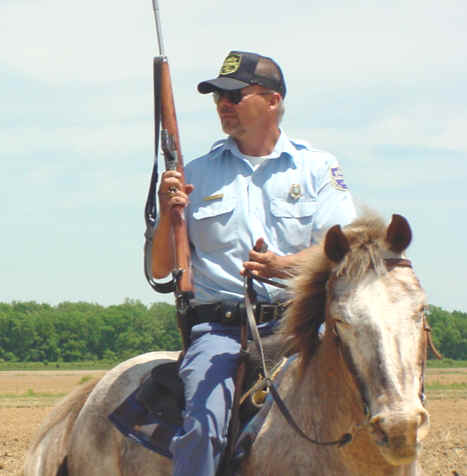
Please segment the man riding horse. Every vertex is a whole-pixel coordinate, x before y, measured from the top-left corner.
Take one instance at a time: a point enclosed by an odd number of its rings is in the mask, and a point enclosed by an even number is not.
[[[243,275],[248,272],[263,278],[288,278],[304,250],[315,244],[323,231],[336,224],[346,225],[356,217],[354,205],[335,157],[300,140],[289,139],[280,125],[284,113],[285,81],[280,66],[270,58],[251,52],[231,51],[226,58],[217,77],[200,83],[197,90],[202,94],[212,93],[223,130],[228,137],[216,142],[207,154],[188,163],[185,169],[185,186],[179,171],[173,170],[164,171],[159,190],[159,218],[153,235],[152,258],[152,273],[155,279],[166,277],[173,269],[171,210],[175,207],[184,207],[192,258],[194,297],[190,304],[188,319],[191,327],[190,344],[180,364],[179,373],[185,388],[185,409],[183,415],[183,427],[173,438],[170,447],[173,458],[175,476],[214,476],[226,446],[234,392],[234,380],[241,348],[239,324],[245,311]],[[274,332],[280,319],[286,295],[284,291],[255,280],[257,326],[262,336]]]

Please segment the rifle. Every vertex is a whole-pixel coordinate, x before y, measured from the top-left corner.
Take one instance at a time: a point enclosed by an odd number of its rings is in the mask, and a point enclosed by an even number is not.
[[[145,208],[145,219],[146,225],[144,255],[145,275],[148,282],[155,291],[163,293],[175,292],[178,324],[182,334],[184,349],[188,346],[188,332],[185,316],[188,310],[190,300],[193,296],[193,291],[191,271],[191,260],[187,229],[183,207],[176,207],[172,208],[171,221],[174,236],[175,268],[172,272],[172,280],[164,283],[156,282],[152,276],[151,255],[153,230],[157,219],[157,205],[156,186],[158,179],[158,160],[159,136],[161,140],[161,148],[164,154],[166,170],[176,170],[182,174],[182,181],[184,185],[184,167],[176,115],[173,92],[168,60],[165,54],[162,36],[158,0],[152,0],[160,56],[154,57],[153,63],[154,95],[154,118],[155,132],[154,137],[155,153],[154,162],[150,185]]]

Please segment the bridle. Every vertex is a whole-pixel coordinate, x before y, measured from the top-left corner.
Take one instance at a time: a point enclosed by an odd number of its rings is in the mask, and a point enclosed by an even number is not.
[[[338,351],[348,370],[354,381],[355,385],[359,392],[362,403],[363,414],[365,415],[365,423],[356,426],[360,430],[368,424],[372,417],[369,404],[366,397],[365,386],[361,379],[360,379],[350,356],[343,345],[335,323],[331,330],[335,337]],[[420,389],[419,396],[420,402],[424,405],[425,398],[424,393],[424,372],[428,345],[439,359],[441,356],[434,346],[431,336],[431,328],[427,321],[425,313],[422,311],[423,326],[422,330],[425,334],[424,345],[424,356],[421,368],[421,372],[419,380],[420,384]],[[413,268],[410,260],[403,258],[387,258],[383,261],[388,272],[397,267]]]

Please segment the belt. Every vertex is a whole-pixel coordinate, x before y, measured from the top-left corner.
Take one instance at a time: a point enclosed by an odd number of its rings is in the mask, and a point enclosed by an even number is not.
[[[237,325],[241,323],[243,319],[246,319],[246,311],[244,303],[226,303],[221,302],[211,304],[199,305],[192,307],[189,312],[190,322],[191,326],[207,322],[220,323],[226,325]],[[279,320],[282,316],[287,306],[282,303],[273,304],[261,303],[257,303],[253,305],[256,323],[259,324],[275,320]]]

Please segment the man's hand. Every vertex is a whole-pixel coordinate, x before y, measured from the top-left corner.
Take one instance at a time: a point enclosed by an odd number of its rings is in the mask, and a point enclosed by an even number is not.
[[[171,210],[175,207],[185,207],[189,202],[188,196],[194,189],[193,185],[188,184],[183,186],[181,180],[182,175],[177,170],[170,170],[164,172],[162,176],[158,194],[159,198],[159,205],[160,219],[153,235],[153,241],[158,246],[152,246],[152,272],[154,278],[159,279],[166,277],[174,269],[175,263],[174,247],[171,218]]]
[[[280,256],[268,250],[265,240],[263,238],[259,238],[256,242],[254,248],[249,253],[249,261],[243,262],[244,270],[240,273],[245,276],[245,270],[249,271],[254,275],[265,278],[269,278],[273,277],[280,278],[286,278],[291,277],[291,273],[287,269],[290,265],[290,257],[286,256]]]
[[[161,216],[168,215],[169,211],[175,206],[185,207],[188,204],[189,200],[188,196],[194,189],[193,185],[187,184],[183,187],[181,180],[181,173],[175,170],[169,170],[164,172],[162,176],[158,194],[159,198],[159,207]]]

